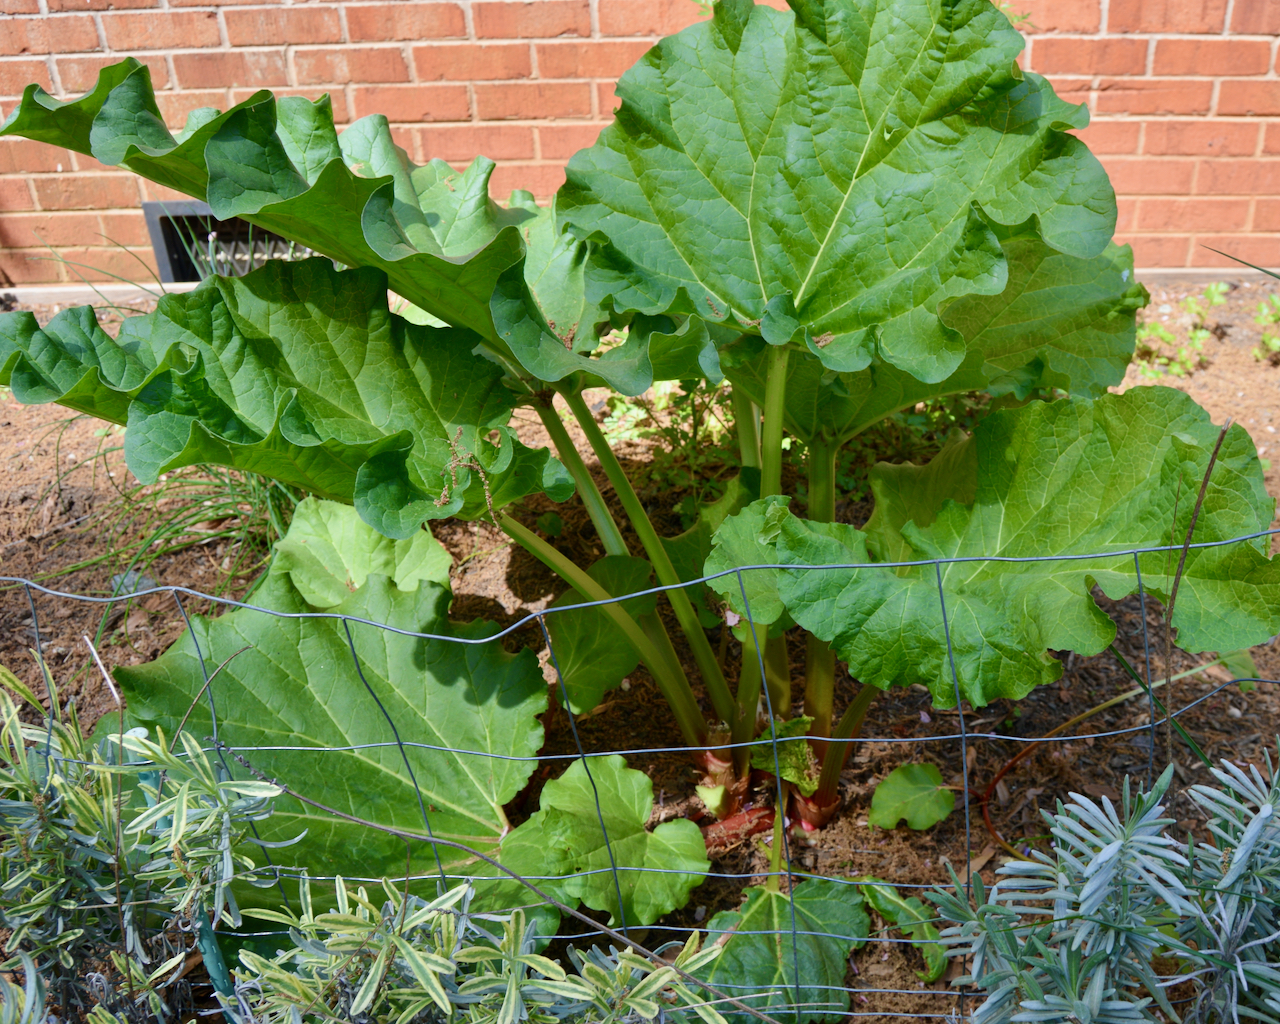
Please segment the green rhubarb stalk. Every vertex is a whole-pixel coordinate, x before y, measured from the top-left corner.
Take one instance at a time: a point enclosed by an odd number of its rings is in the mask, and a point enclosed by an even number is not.
[[[751,468],[760,468],[761,463],[759,425],[759,410],[746,392],[739,388],[731,386],[730,392],[731,402],[739,444],[741,466]]]
[[[709,731],[688,681],[680,670],[674,671],[664,654],[650,639],[632,617],[623,610],[610,594],[582,569],[548,543],[508,515],[502,515],[499,521],[501,529],[590,601],[609,601],[600,606],[621,630],[642,659],[671,708],[686,742],[691,746],[703,746]]]
[[[736,704],[715,655],[670,559],[640,500],[579,391],[567,389],[563,395],[618,495],[662,586],[673,587],[666,594],[690,645],[716,714],[729,723],[733,722],[736,710]]]
[[[545,402],[536,402],[535,407],[544,426],[547,430],[560,460],[569,472],[591,520],[599,535],[607,555],[630,555],[628,547],[598,487],[588,471],[559,414],[549,399]]]
[[[789,349],[785,346],[769,346],[768,356],[761,457],[761,498],[781,493],[782,442]]]
[[[851,744],[833,741],[828,747],[823,758],[818,787],[812,798],[812,802],[819,807],[830,806],[838,797],[838,784]],[[870,707],[882,691],[875,687],[864,684],[837,724],[832,736],[832,740],[848,740],[859,734]]]
[[[825,737],[830,735],[834,701],[835,655],[831,645],[810,634],[806,635],[805,713],[814,719],[810,728],[812,736]],[[835,520],[835,462],[837,446],[822,438],[811,442],[808,455],[808,516],[811,521],[827,523]],[[827,743],[819,741],[812,744],[820,761],[826,755]]]
[[[790,663],[785,634],[766,639],[764,654],[765,668],[765,680],[769,693],[772,713],[776,716],[786,718],[791,714],[791,682]]]

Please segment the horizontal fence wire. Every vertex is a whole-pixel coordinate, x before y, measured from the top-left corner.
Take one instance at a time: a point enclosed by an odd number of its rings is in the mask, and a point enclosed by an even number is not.
[[[589,751],[584,748],[547,619],[551,616],[699,586],[734,575],[749,628],[756,630],[743,575],[766,570],[796,573],[933,567],[946,648],[948,678],[958,713],[958,731],[921,737],[867,735],[840,739],[817,737],[829,744],[959,744],[962,767],[968,765],[968,748],[975,740],[998,740],[1012,744],[1065,743],[1147,733],[1147,784],[1154,768],[1158,720],[1155,709],[1151,643],[1147,627],[1147,591],[1139,556],[1257,542],[1280,532],[1268,529],[1228,540],[1154,546],[1081,554],[1021,556],[968,556],[907,561],[803,565],[773,563],[746,565],[679,584],[656,586],[606,600],[577,602],[530,613],[484,638],[415,631],[340,612],[285,612],[176,585],[159,586],[106,596],[65,593],[24,577],[0,576],[0,586],[24,589],[37,649],[43,651],[35,596],[97,604],[127,602],[158,593],[171,595],[192,639],[205,683],[202,693],[208,704],[212,732],[203,751],[215,754],[228,779],[235,760],[252,770],[251,757],[257,753],[308,752],[326,756],[395,747],[416,797],[423,833],[396,832],[431,848],[436,870],[427,874],[407,872],[391,880],[397,885],[438,883],[443,887],[478,880],[478,876],[447,871],[439,850],[450,843],[435,837],[428,802],[415,776],[408,752],[414,749],[497,761],[547,763],[578,761],[590,783],[609,866],[576,873],[512,876],[527,886],[593,875],[611,875],[621,919],[617,931],[627,936],[640,924],[624,919],[623,878],[637,874],[689,875],[688,871],[618,864],[591,765],[595,759],[619,755],[631,757],[759,747],[763,740],[702,746],[657,746]],[[975,563],[1014,564],[1104,561],[1114,564],[1117,559],[1132,559],[1139,602],[1149,723],[1079,736],[1016,736],[968,729],[951,633],[944,566]],[[522,756],[425,743],[403,733],[367,679],[350,627],[354,624],[414,638],[466,645],[495,644],[536,622],[543,638],[576,751]],[[183,598],[208,602],[208,607],[247,611],[283,619],[321,619],[341,622],[357,675],[392,735],[390,740],[347,745],[245,744],[220,734],[217,699],[218,684],[195,637]],[[845,1018],[964,1020],[977,996],[946,988],[891,989],[872,986],[826,986],[804,981],[804,992],[830,994],[820,1007],[803,1000],[800,939],[861,939],[882,944],[919,945],[917,940],[873,930],[869,937],[841,935],[805,927],[790,900],[790,925],[777,931],[737,930],[738,935],[773,935],[783,940],[782,956],[789,961],[792,983],[783,997],[789,1020],[838,1012]],[[715,871],[707,877],[745,881],[776,876],[790,888],[812,878],[855,890],[861,883],[856,879],[820,875],[794,867],[789,828],[783,828],[782,871]],[[306,880],[312,885],[339,883],[338,875],[319,875],[273,864],[269,848],[261,847],[267,863],[258,873],[258,884]],[[953,1002],[946,1012],[907,1012],[868,1004],[878,995],[942,998]],[[780,1013],[774,998],[784,992],[778,985],[760,993],[726,978],[715,983],[721,991]],[[768,686],[761,686],[774,760],[776,806],[784,807],[776,719]],[[1238,683],[1277,683],[1277,679],[1235,678],[1168,712],[1174,720]],[[967,768],[961,771],[964,821],[964,849],[973,857],[970,780]],[[556,936],[565,942],[612,938],[616,931],[566,926]],[[656,923],[644,926],[646,935],[686,937],[692,926]],[[936,887],[934,883],[877,880],[877,884],[924,893]],[[385,880],[374,876],[342,876],[343,883],[374,885]],[[287,936],[286,930],[241,931],[243,937]],[[889,856],[888,851],[849,848],[847,852]],[[512,911],[546,905],[538,898]],[[763,654],[757,644],[758,671],[764,676]],[[972,871],[966,871],[963,885],[968,893]],[[290,786],[305,797],[306,785]]]

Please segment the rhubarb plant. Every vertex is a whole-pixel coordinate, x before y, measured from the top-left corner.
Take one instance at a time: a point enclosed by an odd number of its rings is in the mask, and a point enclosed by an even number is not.
[[[1189,397],[1157,387],[1114,397],[1134,350],[1136,311],[1147,302],[1128,248],[1113,245],[1116,200],[1103,168],[1075,134],[1089,116],[1017,64],[1022,38],[990,0],[792,0],[790,11],[720,0],[711,19],[661,41],[620,79],[617,119],[572,160],[554,205],[540,209],[525,192],[500,205],[488,196],[492,164],[414,166],[376,115],[336,132],[328,103],[260,92],[227,112],[197,111],[176,136],[162,123],[146,67],[130,59],[104,70],[91,94],[64,103],[33,84],[0,129],[120,165],[324,254],[171,296],[109,338],[89,310],[68,311],[42,329],[28,314],[0,316],[0,379],[21,402],[55,402],[126,425],[129,465],[144,481],[180,464],[215,463],[256,471],[354,508],[362,522],[393,542],[412,541],[432,518],[488,516],[562,578],[570,593],[546,614],[570,708],[586,713],[642,663],[707,771],[719,813],[731,813],[744,793],[756,743],[779,729],[760,709],[804,724],[814,758],[788,756],[793,816],[820,825],[835,811],[842,763],[876,693],[921,681],[941,706],[1019,697],[1061,674],[1052,650],[1100,651],[1115,631],[1090,594],[1171,593],[1164,554],[1123,555],[1185,534],[1217,432]],[[632,396],[673,378],[729,387],[743,471],[684,536],[660,536],[583,394],[601,386]],[[1279,632],[1280,570],[1260,541],[1193,551],[1172,623],[1187,651],[1245,648]],[[897,410],[969,391],[989,395],[989,415],[925,467],[881,466],[873,475],[876,515],[861,529],[837,522],[835,460],[842,447]],[[1233,427],[1215,464],[1195,540],[1223,541],[1265,529],[1273,514],[1252,442]],[[446,633],[447,592],[424,576],[411,599],[379,569],[349,590],[286,586],[297,549],[272,569],[280,600],[390,615]],[[605,556],[580,566],[513,514],[529,494],[563,500],[582,500]],[[477,792],[444,786],[470,836],[496,844],[502,803],[519,789],[500,770]],[[462,699],[410,643],[377,653],[388,687],[407,672],[445,706]],[[455,670],[479,688],[534,685],[526,669],[495,653],[469,658]],[[337,658],[333,625],[291,619],[273,642]],[[801,519],[781,485],[787,438],[807,452],[807,506]],[[526,448],[509,424],[522,404],[540,416],[554,450]],[[706,631],[723,606],[742,655],[723,662]],[[792,708],[787,634],[805,643],[804,700]],[[615,491],[631,543],[585,465],[593,457]],[[835,704],[838,660],[862,685],[846,709]],[[399,753],[387,750],[380,779],[403,788]],[[151,667],[130,674],[131,699],[141,698]],[[411,306],[408,319],[388,311],[388,288]],[[1099,554],[1099,561],[1008,561]],[[663,595],[619,600],[653,583]],[[319,671],[302,653],[297,680]],[[324,689],[300,684],[320,706]]]

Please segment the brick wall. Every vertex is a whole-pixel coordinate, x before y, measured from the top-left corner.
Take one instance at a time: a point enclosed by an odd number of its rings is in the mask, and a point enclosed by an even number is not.
[[[161,109],[175,128],[193,108],[237,103],[259,87],[312,97],[329,92],[340,124],[375,111],[389,115],[401,143],[418,163],[436,157],[462,165],[481,152],[498,161],[493,190],[500,197],[519,186],[546,198],[559,186],[567,157],[592,141],[612,113],[614,80],[658,38],[701,17],[694,0],[159,0],[0,0],[0,113],[7,114],[25,83],[35,80],[62,97],[89,90],[100,67],[131,54],[151,66]],[[1280,0],[1010,0],[1030,41],[1023,65],[1047,75],[1068,99],[1089,103],[1096,119],[1084,136],[1107,165],[1120,195],[1121,237],[1136,244],[1140,266],[1210,266],[1225,262],[1201,246],[1231,250],[1255,262],[1280,265],[1280,81],[1276,66],[1280,29]],[[136,277],[153,261],[138,203],[164,191],[84,157],[21,140],[0,140],[0,284],[74,279],[71,269],[41,257],[52,247],[91,278]]]

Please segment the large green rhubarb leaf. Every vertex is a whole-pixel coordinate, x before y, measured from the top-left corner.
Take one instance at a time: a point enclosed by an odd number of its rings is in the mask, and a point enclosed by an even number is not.
[[[466,643],[418,637],[342,619],[343,615],[385,623],[397,630],[479,641],[494,628],[481,623],[461,628],[446,620],[449,592],[435,582],[421,582],[407,590],[404,571],[380,576],[381,558],[360,564],[364,583],[337,604],[309,605],[300,591],[327,593],[352,577],[350,564],[334,564],[327,579],[321,562],[278,560],[254,596],[255,604],[290,618],[245,608],[211,619],[194,616],[191,630],[153,664],[117,670],[133,723],[173,730],[191,707],[187,729],[200,737],[214,732],[209,704],[217,708],[217,734],[260,769],[308,797],[350,815],[422,834],[429,824],[434,835],[492,852],[509,827],[503,808],[527,782],[544,735],[538,716],[546,707],[546,685],[531,650],[511,657],[495,642]],[[318,875],[399,876],[407,865],[404,841],[336,818],[282,797],[272,818],[258,827],[263,840],[284,840],[308,829],[306,837],[282,856]],[[376,551],[380,543],[348,507],[322,509],[329,524],[345,519],[340,532],[359,537],[354,551]],[[414,844],[413,871],[433,872],[436,862],[429,843]],[[466,872],[476,870],[458,851],[439,848],[442,863]],[[305,507],[303,536],[314,537],[321,518]],[[204,674],[225,662],[204,698]],[[405,551],[397,570],[418,562],[415,552]],[[291,529],[289,541],[304,539]]]
[[[1114,194],[1100,164],[1069,131],[1087,125],[1087,111],[1059,100],[1045,80],[1017,69],[1022,39],[990,0],[793,0],[794,14],[740,0],[722,0],[713,19],[662,41],[619,81],[620,111],[596,144],[572,158],[558,201],[561,218],[578,237],[598,241],[588,283],[619,310],[690,314],[738,325],[776,345],[799,339],[830,369],[851,373],[879,358],[925,381],[941,381],[957,370],[966,354],[963,336],[939,317],[941,303],[956,296],[1000,294],[1010,276],[996,226],[1029,224],[1051,250],[1086,259],[1101,254],[1110,240],[1116,217]]]
[[[649,387],[651,371],[642,345],[633,344],[599,359],[591,357],[610,318],[583,290],[583,270],[590,246],[557,229],[554,208],[539,208],[530,193],[516,190],[505,208],[488,194],[494,163],[481,155],[461,173],[439,159],[417,167],[395,143],[386,118],[377,114],[359,119],[338,135],[327,95],[314,102],[260,91],[226,112],[197,109],[176,137],[163,124],[146,67],[131,58],[103,69],[93,91],[77,100],[61,102],[33,84],[0,130],[0,135],[20,135],[92,155],[106,165],[127,167],[150,180],[207,201],[217,218],[239,217],[352,267],[376,267],[386,274],[393,290],[415,307],[445,323],[474,330],[492,351],[537,378],[556,381],[574,372],[591,372],[629,394]]]
[[[1101,256],[1085,259],[1059,253],[1022,231],[1002,242],[1009,266],[1009,283],[998,296],[966,296],[944,305],[941,320],[963,336],[967,354],[957,370],[940,383],[928,384],[889,364],[878,363],[855,373],[834,373],[808,352],[791,354],[783,419],[789,432],[807,442],[821,436],[835,442],[845,441],[894,411],[941,396],[969,391],[1024,396],[1033,389],[1056,389],[1094,398],[1122,381],[1136,338],[1135,313],[1148,301],[1145,289],[1135,281],[1132,252],[1128,247],[1110,246]],[[735,387],[743,388],[757,404],[764,404],[765,381],[764,341],[747,335],[719,351],[720,363]]]
[[[708,923],[707,942],[723,945],[720,956],[697,976],[783,1024],[838,1020],[849,1007],[849,995],[844,985],[850,954],[866,942],[871,923],[857,886],[813,877],[794,887],[791,897],[761,887],[748,889],[746,902],[740,910],[719,913]],[[742,1024],[755,1018],[719,1007],[733,1024]]]
[[[145,482],[178,467],[204,462],[250,470],[325,497],[355,504],[364,520],[389,537],[410,538],[424,520],[456,515],[475,517],[542,489],[558,501],[573,493],[569,474],[544,449],[528,450],[507,427],[517,396],[502,383],[502,367],[473,353],[481,339],[470,330],[413,325],[388,311],[385,275],[371,268],[338,272],[327,259],[316,258],[298,262],[273,261],[244,278],[215,278],[188,294],[165,296],[153,314],[128,319],[114,340],[100,328],[89,309],[68,310],[41,330],[29,312],[0,316],[0,379],[22,403],[55,402],[127,425],[125,451],[131,470]]]
[[[1037,402],[986,417],[972,438],[947,450],[926,467],[878,465],[871,476],[877,511],[864,532],[842,524],[807,524],[785,511],[775,511],[767,539],[779,563],[816,568],[777,571],[777,598],[802,626],[834,645],[856,678],[878,687],[924,683],[939,706],[955,706],[955,696],[935,564],[880,568],[846,568],[878,561],[972,559],[941,564],[941,583],[960,694],[977,707],[998,697],[1017,698],[1062,674],[1052,649],[1097,655],[1114,639],[1116,627],[1090,595],[1094,584],[1112,600],[1135,593],[1139,583],[1132,554],[1106,554],[1162,545],[1184,536],[1219,431],[1190,397],[1168,388],[1146,387],[1100,398]],[[1264,539],[1191,550],[1182,579],[1173,620],[1179,646],[1190,652],[1247,648],[1280,631],[1280,564],[1268,558]],[[1195,528],[1195,542],[1225,541],[1267,529],[1274,514],[1255,449],[1246,432],[1237,425],[1226,436]],[[1178,557],[1152,551],[1139,557],[1146,592],[1166,601]],[[1045,558],[1041,561],[991,561],[987,558]],[[760,502],[740,514],[760,517]]]
[[[223,114],[211,109],[196,110],[177,137],[168,132],[158,109],[147,68],[132,58],[103,69],[92,93],[65,103],[32,84],[0,130],[0,135],[21,135],[94,156],[104,164],[124,166],[155,182],[207,201],[217,218],[240,217],[350,266],[376,266],[386,272],[396,292],[447,322],[495,337],[488,304],[499,274],[523,258],[520,226],[532,216],[526,208],[503,209],[489,199],[488,186],[494,164],[481,157],[461,174],[439,160],[417,168],[394,143],[385,117],[374,115],[357,121],[338,137],[328,96],[313,102],[295,96],[278,100],[263,90]]]

